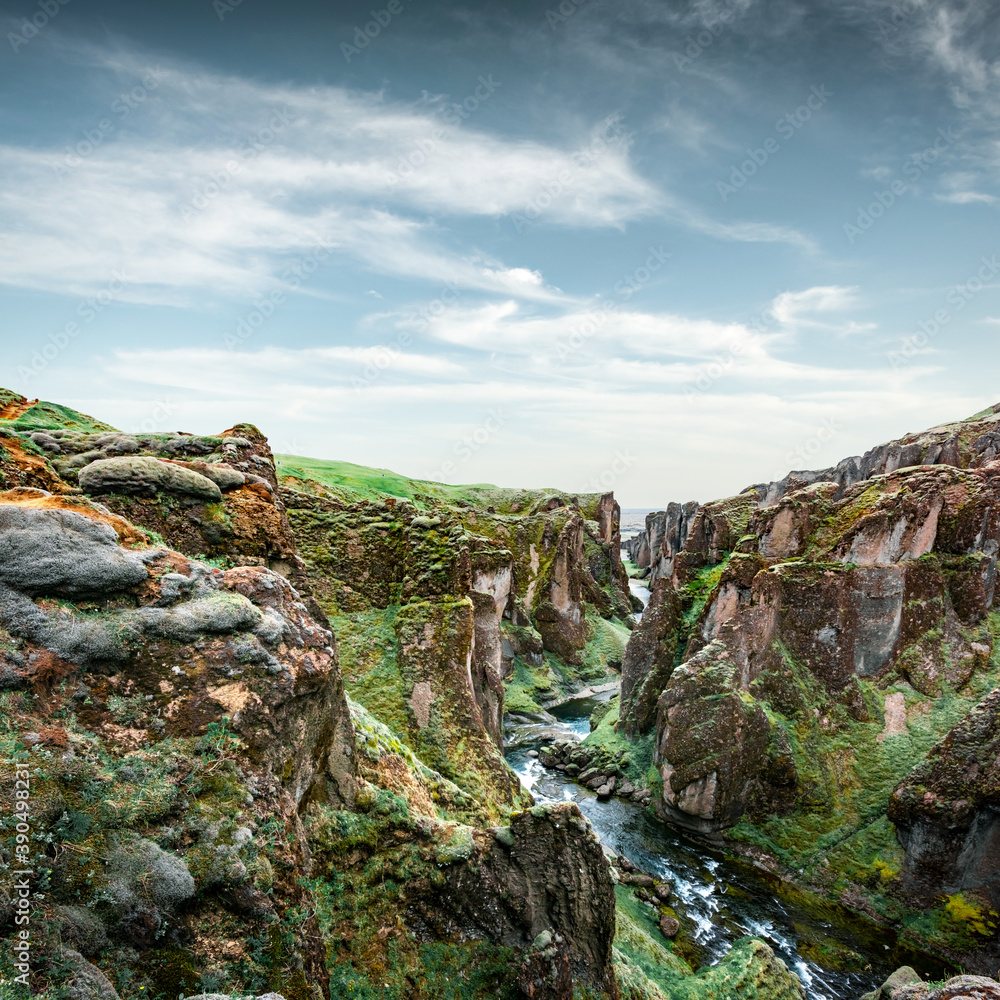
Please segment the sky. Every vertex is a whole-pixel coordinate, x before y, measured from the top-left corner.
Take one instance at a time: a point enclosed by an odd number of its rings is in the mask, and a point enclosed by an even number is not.
[[[280,4],[269,0],[173,0],[168,5],[105,0],[0,0],[0,336],[5,387],[73,406],[129,431],[217,431],[243,420],[259,425],[276,451],[385,467],[419,479],[614,492],[624,507],[660,508],[671,500],[711,500],[796,469],[821,468],[895,436],[966,416],[1000,400],[997,341],[1000,328],[1000,8],[990,0],[580,0],[475,4],[418,0]]]

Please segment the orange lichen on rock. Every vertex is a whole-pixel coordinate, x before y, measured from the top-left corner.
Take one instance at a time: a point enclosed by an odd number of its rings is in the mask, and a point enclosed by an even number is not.
[[[111,512],[82,496],[70,495],[51,495],[42,490],[28,487],[18,487],[0,493],[0,504],[7,504],[37,509],[59,509],[71,511],[110,525],[115,531],[121,544],[130,548],[144,548],[149,547],[151,540],[148,533],[137,527],[124,518]]]

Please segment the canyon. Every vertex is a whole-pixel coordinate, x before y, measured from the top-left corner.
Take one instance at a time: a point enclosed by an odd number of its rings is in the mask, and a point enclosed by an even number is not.
[[[0,972],[16,976],[17,870],[30,872],[32,992],[57,997],[332,997],[731,998],[804,997],[803,984],[764,939],[743,935],[707,963],[690,917],[668,888],[599,838],[588,803],[613,801],[754,873],[816,922],[839,922],[942,975],[941,997],[984,987],[1000,963],[998,629],[993,603],[1000,532],[1000,407],[881,446],[821,472],[798,472],[713,503],[670,504],[623,544],[614,494],[433,484],[347,463],[273,455],[264,433],[247,423],[214,434],[126,433],[71,408],[0,390],[0,852]],[[869,947],[841,942],[813,955],[820,967],[849,969],[887,996],[938,996],[906,974],[884,987]],[[510,740],[527,726],[541,732],[531,761],[591,798],[534,795],[510,763]],[[585,732],[563,739],[552,713],[571,699],[599,694]],[[630,576],[651,584],[648,608],[630,593]],[[17,799],[28,801],[28,833],[17,828]],[[21,773],[30,797],[14,794]]]

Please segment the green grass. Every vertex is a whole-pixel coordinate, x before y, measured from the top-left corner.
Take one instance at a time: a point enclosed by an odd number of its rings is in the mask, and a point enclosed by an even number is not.
[[[638,787],[643,787],[646,776],[652,764],[655,736],[655,730],[651,730],[641,737],[630,739],[615,729],[619,719],[619,703],[617,697],[611,701],[611,707],[602,718],[597,726],[583,741],[584,746],[600,748],[602,752],[601,759],[612,760],[617,762],[631,782]]]
[[[531,513],[553,497],[564,498],[577,497],[586,514],[594,507],[601,494],[576,494],[551,488],[515,489],[486,484],[452,485],[407,477],[390,470],[359,465],[343,461],[328,460],[280,454],[275,456],[278,475],[307,483],[311,480],[347,503],[369,502],[392,498],[409,501],[419,508],[427,509],[439,504],[493,508],[496,513]]]
[[[87,433],[109,432],[118,430],[112,426],[66,406],[44,401],[40,401],[15,420],[0,420],[0,427],[7,427],[18,431],[67,429]],[[17,401],[0,396],[0,404],[6,399],[10,402]]]

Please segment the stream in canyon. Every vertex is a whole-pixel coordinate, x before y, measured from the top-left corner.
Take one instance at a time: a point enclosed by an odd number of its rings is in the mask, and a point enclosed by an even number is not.
[[[879,953],[807,913],[795,910],[771,892],[765,881],[746,866],[726,860],[721,853],[665,825],[633,803],[616,798],[601,803],[593,791],[578,784],[565,773],[544,768],[530,752],[557,739],[582,739],[590,732],[589,717],[599,701],[608,699],[613,692],[569,702],[550,710],[557,721],[508,725],[506,754],[508,762],[538,802],[575,801],[606,847],[628,858],[642,870],[672,884],[671,902],[698,948],[698,957],[703,966],[722,959],[735,939],[746,935],[761,938],[799,975],[810,1000],[858,1000],[865,993],[876,988],[896,966]],[[873,972],[844,972],[825,969],[799,955],[800,943],[832,935],[870,961]]]
[[[550,709],[547,722],[512,722],[507,726],[506,759],[538,802],[575,801],[607,848],[628,858],[644,871],[673,884],[671,903],[695,944],[700,965],[713,964],[725,955],[736,938],[753,935],[767,942],[801,980],[809,1000],[856,1000],[875,988],[900,964],[909,963],[926,973],[939,971],[897,947],[894,934],[828,922],[779,898],[763,874],[662,823],[638,805],[616,798],[601,803],[593,792],[564,773],[544,768],[532,752],[558,739],[582,740],[590,731],[589,719],[597,704],[612,697],[612,691],[577,700]],[[847,971],[828,969],[802,956],[830,944],[845,947],[864,957],[865,971]],[[639,580],[630,580],[631,591],[646,605],[650,592]]]

